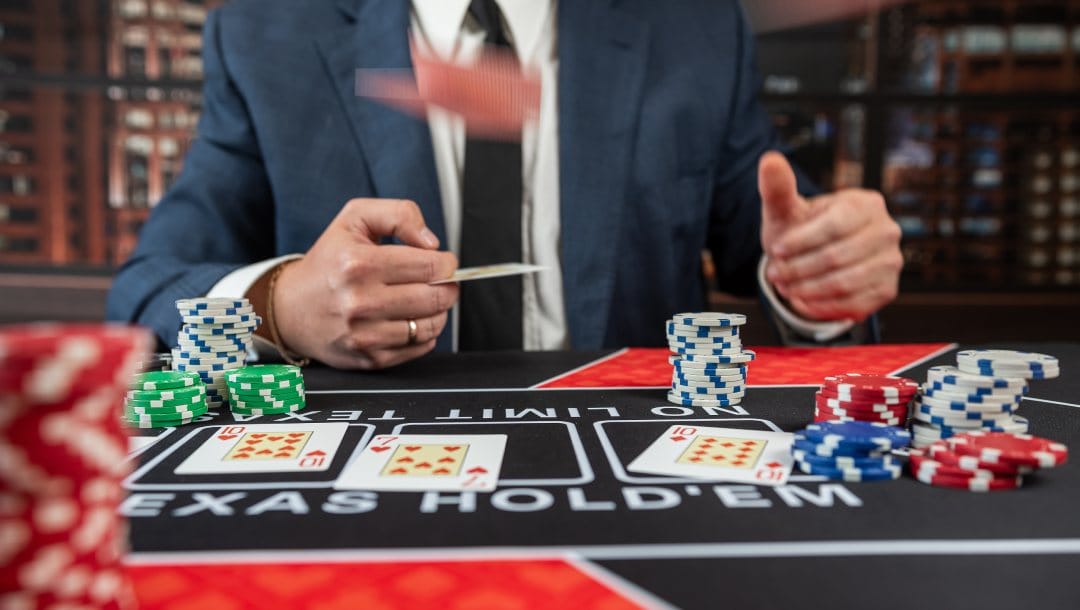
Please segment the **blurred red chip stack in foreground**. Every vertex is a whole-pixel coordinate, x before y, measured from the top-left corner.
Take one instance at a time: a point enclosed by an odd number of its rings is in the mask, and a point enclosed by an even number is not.
[[[120,420],[126,386],[151,347],[151,335],[141,328],[104,325],[35,324],[0,328],[0,542],[0,607],[29,609],[59,607],[134,608],[134,602],[120,565],[127,534],[117,511],[122,495],[121,483],[126,471],[127,437]]]

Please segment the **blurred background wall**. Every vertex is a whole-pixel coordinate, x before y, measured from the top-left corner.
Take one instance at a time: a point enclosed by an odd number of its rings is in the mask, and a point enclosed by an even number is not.
[[[1080,338],[1080,0],[917,0],[913,2],[822,0],[816,11],[774,11],[778,0],[744,0],[759,32],[759,62],[763,77],[762,96],[795,159],[825,188],[862,186],[883,190],[904,232],[905,271],[901,299],[882,314],[887,341]],[[0,0],[0,322],[43,319],[100,319],[111,271],[131,253],[142,222],[179,172],[200,111],[200,32],[208,12],[224,0]],[[713,307],[756,314],[756,304],[713,292]],[[760,327],[757,343],[772,338]]]

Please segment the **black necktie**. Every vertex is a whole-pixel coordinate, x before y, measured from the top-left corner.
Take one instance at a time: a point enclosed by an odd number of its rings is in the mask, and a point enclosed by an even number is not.
[[[522,261],[521,214],[523,189],[522,180],[522,155],[520,142],[509,142],[485,139],[468,134],[467,130],[462,184],[461,267]],[[477,350],[522,349],[522,332],[522,282],[520,276],[462,283],[459,304],[459,324],[458,345],[460,351]],[[486,33],[485,43],[512,50],[503,28],[499,10],[494,0],[472,0],[469,13]]]

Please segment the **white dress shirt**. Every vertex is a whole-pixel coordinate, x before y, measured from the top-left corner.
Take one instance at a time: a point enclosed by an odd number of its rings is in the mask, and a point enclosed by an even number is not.
[[[523,132],[522,262],[545,266],[547,270],[523,276],[523,345],[526,350],[556,350],[570,347],[563,294],[560,253],[560,210],[558,160],[557,64],[556,0],[496,0],[508,29],[508,36],[522,65],[539,72],[542,83],[540,111],[537,120],[526,122]],[[475,59],[483,45],[484,33],[466,13],[471,0],[412,0],[411,37],[419,49],[447,61],[467,64]],[[447,248],[460,256],[461,188],[465,139],[464,121],[460,116],[432,106],[428,118],[447,234]],[[825,342],[850,330],[851,322],[812,322],[799,317],[784,306],[765,279],[762,264],[758,279],[766,296],[779,315],[801,335]],[[240,268],[220,280],[207,296],[243,296],[256,280],[275,265],[300,255],[288,255]],[[453,311],[454,345],[456,350],[457,308]]]

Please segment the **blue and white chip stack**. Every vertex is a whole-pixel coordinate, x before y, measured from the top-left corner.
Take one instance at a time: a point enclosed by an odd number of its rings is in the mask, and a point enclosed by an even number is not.
[[[911,436],[901,428],[874,422],[854,421],[849,422],[824,422],[812,424],[802,431],[795,434],[792,449],[794,460],[801,471],[807,474],[822,476],[834,480],[857,482],[899,479],[902,473],[902,466],[889,454],[894,450],[910,446]]]
[[[957,353],[958,366],[935,366],[928,369],[927,380],[914,404],[912,430],[915,448],[923,448],[937,441],[975,430],[1023,434],[1029,431],[1028,419],[1015,414],[1028,390],[1028,380],[1058,377],[1060,371],[1057,358],[1043,354],[1005,350],[964,350]]]
[[[178,334],[178,347],[172,350],[172,366],[174,370],[197,372],[206,386],[208,407],[227,407],[229,396],[225,373],[244,366],[254,333],[261,321],[246,298],[196,298],[175,301],[183,323]]]
[[[739,314],[704,312],[677,314],[666,323],[666,333],[671,355],[668,362],[673,365],[672,385],[667,397],[671,403],[686,406],[713,407],[738,405],[745,394],[747,364],[755,358],[754,352],[742,349],[738,328],[746,323],[746,316]]]

